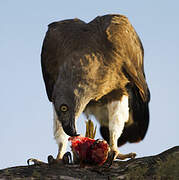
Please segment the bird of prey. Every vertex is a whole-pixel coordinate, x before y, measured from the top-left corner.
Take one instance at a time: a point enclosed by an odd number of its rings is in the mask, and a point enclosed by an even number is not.
[[[115,14],[111,14],[97,17],[89,23],[84,22],[79,19],[70,19],[51,23],[48,28],[43,44],[41,56],[41,63],[43,76],[49,101],[52,102],[54,111],[54,136],[58,145],[58,151],[57,160],[61,160],[65,152],[69,136],[77,136],[76,122],[80,114],[84,112],[86,116],[93,115],[100,124],[100,131],[103,138],[109,143],[111,151],[114,155],[113,159],[122,159],[135,157],[135,153],[123,154],[119,152],[118,147],[128,142],[132,143],[141,141],[145,136],[149,122],[149,111],[148,104],[150,100],[150,95],[147,83],[145,77],[143,60],[144,56],[144,52],[142,44],[135,30],[126,16]]]

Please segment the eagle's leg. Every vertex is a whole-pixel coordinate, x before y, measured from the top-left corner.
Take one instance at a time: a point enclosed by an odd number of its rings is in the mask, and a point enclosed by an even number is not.
[[[135,153],[123,154],[120,153],[117,145],[118,139],[121,135],[124,128],[125,123],[128,121],[129,117],[128,97],[129,96],[123,95],[120,101],[114,101],[109,103],[107,107],[108,108],[109,124],[110,139],[110,143],[111,153],[110,151],[111,157],[111,162],[116,159],[120,159],[123,160],[127,158],[133,158],[137,155]]]
[[[55,161],[59,163],[63,163],[63,156],[65,155],[68,141],[68,136],[64,131],[62,125],[58,119],[58,117],[54,108],[54,114],[53,125],[54,137],[58,145],[58,153]]]
[[[54,159],[52,155],[49,155],[48,158],[48,163],[51,164],[65,164],[69,163],[71,159],[71,156],[68,151],[66,154],[66,150],[68,139],[68,135],[64,132],[61,124],[54,109],[54,117],[53,121],[54,121],[53,127],[54,133],[54,137],[58,145],[58,153],[56,159]],[[37,159],[31,158],[27,160],[28,165],[30,165],[30,163],[32,163],[36,165],[44,164],[46,162],[43,162]]]

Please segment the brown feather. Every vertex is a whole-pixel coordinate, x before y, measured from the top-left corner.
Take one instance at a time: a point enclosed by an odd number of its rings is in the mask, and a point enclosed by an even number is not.
[[[149,119],[148,103],[150,99],[148,87],[145,78],[143,61],[144,51],[140,39],[132,26],[126,17],[121,15],[107,15],[98,17],[89,23],[86,23],[78,19],[76,19],[61,21],[50,24],[44,40],[41,56],[42,70],[48,97],[50,101],[53,101],[53,97],[54,87],[61,83],[68,82],[69,87],[72,87],[77,96],[86,96],[83,94],[79,94],[81,87],[81,92],[90,88],[90,93],[86,93],[90,96],[91,100],[87,106],[94,106],[96,102],[100,101],[104,104],[108,103],[109,101],[118,100],[124,95],[128,95],[130,98],[130,117],[130,126],[126,124],[123,135],[127,140],[133,142],[143,138],[147,130]],[[60,76],[61,76],[60,82],[56,82],[59,77],[59,70],[62,69]],[[139,103],[139,105],[134,104],[136,99]],[[127,131],[132,128],[133,134]],[[134,139],[126,138],[134,135]],[[137,126],[136,133],[134,126]],[[78,92],[74,90],[78,88]],[[61,81],[66,78],[66,81]],[[141,129],[145,126],[144,130]]]

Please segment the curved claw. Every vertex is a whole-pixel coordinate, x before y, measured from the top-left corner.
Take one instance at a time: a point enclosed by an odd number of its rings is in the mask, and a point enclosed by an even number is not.
[[[56,163],[56,159],[54,159],[52,155],[49,155],[47,159],[48,159],[48,164],[55,164]]]
[[[66,152],[63,157],[63,159],[62,159],[64,164],[72,164],[72,156],[70,152]]]
[[[72,164],[72,156],[70,152],[66,152],[63,157],[62,159],[54,159],[52,155],[49,155],[48,158],[48,164],[51,164],[49,165],[54,164]]]
[[[34,162],[34,165],[38,165],[47,164],[44,162],[37,159],[31,158],[27,160],[28,167],[32,161],[33,164]]]
[[[117,154],[113,151],[112,150],[109,154],[108,152],[108,157],[105,163],[104,162],[104,167],[108,168],[111,167],[112,164],[115,159],[116,155]]]

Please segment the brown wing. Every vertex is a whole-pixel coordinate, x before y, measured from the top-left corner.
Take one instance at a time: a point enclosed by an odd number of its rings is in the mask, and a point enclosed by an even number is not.
[[[104,26],[105,30],[107,39],[111,44],[113,51],[116,54],[113,56],[119,57],[120,61],[122,60],[123,64],[122,65],[123,71],[132,84],[133,83],[138,87],[139,91],[140,94],[144,101],[147,101],[148,92],[148,88],[146,82],[144,72],[143,60],[144,52],[142,44],[135,30],[130,23],[126,17],[121,15],[112,15],[110,16],[103,16],[102,20],[103,22],[106,18],[110,18],[107,25],[106,23]]]
[[[96,18],[96,20],[101,24],[101,28],[106,35],[106,39],[109,43],[111,48],[112,55],[120,64],[119,68],[119,72],[123,72],[123,75],[128,79],[128,83],[126,85],[126,89],[128,93],[129,97],[129,102],[130,116],[129,123],[126,124],[122,134],[118,141],[119,146],[123,144],[128,141],[131,142],[137,142],[143,139],[145,135],[148,128],[149,120],[149,112],[148,103],[150,99],[150,95],[146,81],[144,72],[144,68],[143,61],[144,51],[140,40],[137,34],[132,26],[126,17],[121,15],[108,15]],[[109,132],[107,127],[101,127],[101,133],[105,139],[109,139]]]
[[[75,49],[75,41],[72,42],[73,36],[76,34],[72,32],[75,31],[75,27],[77,27],[80,25],[85,24],[84,22],[77,19],[73,19],[75,20],[68,20],[57,22],[52,23],[47,27],[49,27],[44,40],[41,55],[41,63],[43,76],[45,83],[47,93],[49,101],[52,101],[52,96],[53,88],[58,76],[58,72],[59,68],[64,62],[65,56],[71,52],[74,47]]]

